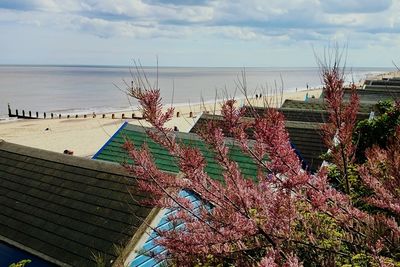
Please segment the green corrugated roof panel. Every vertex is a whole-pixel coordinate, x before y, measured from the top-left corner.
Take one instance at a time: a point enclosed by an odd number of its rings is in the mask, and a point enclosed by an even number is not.
[[[96,159],[115,162],[119,163],[124,162],[132,163],[132,161],[127,153],[123,148],[123,144],[125,143],[125,138],[132,141],[136,147],[141,147],[145,142],[148,146],[157,166],[160,170],[175,173],[179,172],[178,162],[176,158],[170,155],[168,151],[148,137],[145,131],[146,128],[128,124],[124,124],[121,128],[94,157]],[[196,134],[188,133],[175,133],[178,142],[189,146],[196,147],[201,151],[207,163],[205,171],[214,179],[222,181],[222,168],[215,160],[213,151],[208,148],[204,141],[201,140]],[[239,147],[235,145],[231,139],[225,139],[230,149],[230,158],[237,162],[244,176],[255,180],[257,173],[257,166],[251,157],[242,152]]]

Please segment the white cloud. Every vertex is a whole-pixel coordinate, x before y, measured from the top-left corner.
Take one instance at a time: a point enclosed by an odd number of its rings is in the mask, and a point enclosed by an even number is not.
[[[385,11],[390,8],[392,4],[392,0],[344,0],[346,1],[340,0],[320,0],[323,11],[330,13],[376,13],[380,12]]]
[[[400,31],[400,1],[382,0],[262,0],[205,0],[199,1],[169,0],[0,0],[0,25],[11,27],[18,25],[59,32],[67,31],[72,34],[99,37],[103,39],[124,38],[130,41],[167,39],[171,42],[187,42],[191,44],[197,40],[208,40],[214,43],[227,40],[272,47],[285,47],[315,45],[325,45],[327,41],[333,40],[348,41],[350,47],[362,48],[397,45]]]

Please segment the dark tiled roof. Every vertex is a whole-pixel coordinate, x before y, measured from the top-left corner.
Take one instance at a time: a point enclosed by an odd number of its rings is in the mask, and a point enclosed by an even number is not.
[[[359,89],[357,92],[361,103],[363,102],[376,103],[383,100],[392,100],[399,99],[400,97],[400,90],[396,91],[391,90],[387,91],[381,90],[372,90]],[[351,91],[349,90],[345,90],[344,96],[344,100],[349,100],[351,95]]]
[[[146,134],[144,127],[126,124],[118,133],[111,138],[105,147],[103,147],[101,151],[95,155],[95,159],[119,162],[125,161],[129,163],[132,163],[126,152],[122,147],[126,139],[132,141],[136,147],[139,147],[146,143],[150,150],[157,166],[160,170],[175,173],[179,172],[177,161],[167,150],[156,143]],[[196,134],[188,133],[175,132],[176,137],[178,142],[189,146],[196,147],[201,151],[207,162],[205,170],[211,177],[217,180],[222,180],[222,168],[217,163],[214,158],[214,154],[200,138]],[[237,162],[243,174],[247,177],[254,179],[257,174],[257,167],[253,160],[249,156],[244,154],[238,147],[234,145],[232,141],[227,139],[226,141],[230,149],[230,155],[231,159]]]
[[[282,104],[281,108],[301,109],[310,110],[326,110],[326,104],[325,104],[323,99],[308,99],[307,101],[295,100],[290,100],[288,99]],[[360,103],[359,108],[359,112],[362,113],[370,113],[371,111],[375,111],[375,104],[367,103]]]
[[[302,122],[298,122],[286,121],[286,128],[289,134],[292,145],[295,147],[300,156],[306,164],[310,169],[312,171],[317,171],[322,162],[323,161],[319,158],[321,154],[325,153],[327,149],[323,143],[320,130],[321,124],[319,123]],[[190,132],[197,133],[202,130],[209,120],[222,121],[222,117],[214,115],[203,114],[198,120],[196,124],[193,127]],[[249,134],[250,138],[252,138],[252,129],[248,129],[247,133]],[[247,120],[252,120],[252,118],[244,118]]]
[[[359,90],[377,91],[390,92],[392,91],[397,92],[399,92],[400,90],[400,85],[367,85],[362,89]]]
[[[95,266],[93,259],[94,254],[103,256],[108,267],[118,255],[113,246],[125,246],[152,208],[140,205],[137,201],[145,197],[134,188],[135,183],[133,178],[128,176],[124,169],[118,165],[50,152],[0,141],[0,237],[4,240],[11,240],[21,248],[42,255],[54,262],[62,263],[68,266]]]
[[[387,80],[380,80],[366,81],[365,83],[366,85],[370,85],[391,86],[400,86],[400,80],[396,80],[391,79]]]
[[[322,124],[318,123],[302,122],[298,122],[286,121],[286,128],[289,134],[291,142],[294,147],[300,155],[303,160],[312,172],[317,171],[321,165],[323,161],[320,157],[322,154],[327,152],[327,148],[324,143],[321,134],[320,126],[321,128]]]
[[[285,120],[290,121],[311,122],[320,123],[324,123],[329,121],[329,113],[324,109],[316,109],[310,108],[313,107],[320,107],[320,108],[324,107],[322,103],[316,103],[310,103],[310,106],[307,110],[306,105],[297,105],[302,107],[300,108],[292,108],[282,107],[277,110],[285,116]],[[246,116],[252,117],[254,111],[259,115],[265,114],[265,108],[255,107],[249,108],[246,112]],[[363,120],[369,118],[369,113],[362,113],[358,112],[357,115],[357,120]],[[308,102],[303,102],[306,103]]]

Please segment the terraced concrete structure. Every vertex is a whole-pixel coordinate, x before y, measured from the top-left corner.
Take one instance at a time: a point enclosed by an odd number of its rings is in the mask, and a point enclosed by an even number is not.
[[[97,266],[95,255],[103,259],[106,266],[112,266],[119,255],[118,247],[124,248],[141,226],[143,221],[150,213],[152,207],[142,205],[138,202],[148,197],[137,190],[135,178],[130,176],[122,167],[116,164],[86,159],[18,145],[0,141],[0,240],[39,257],[58,266],[82,266],[86,267]]]

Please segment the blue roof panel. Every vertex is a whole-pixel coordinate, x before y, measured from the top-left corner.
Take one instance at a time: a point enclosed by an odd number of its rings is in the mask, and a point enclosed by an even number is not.
[[[155,241],[158,237],[156,231],[153,230],[146,241],[139,250],[139,252],[132,262],[129,265],[129,267],[150,267],[161,266],[165,262],[160,262],[149,254],[153,254],[160,255],[166,253],[166,249],[156,244]],[[157,226],[156,229],[161,230],[168,230],[173,228],[172,223],[168,221],[168,216],[169,216],[176,211],[168,209],[164,214]],[[179,195],[186,198],[190,200],[194,206],[196,211],[200,207],[201,201],[197,194],[193,192],[186,190],[182,190]],[[178,228],[183,226],[183,224],[177,226]]]

